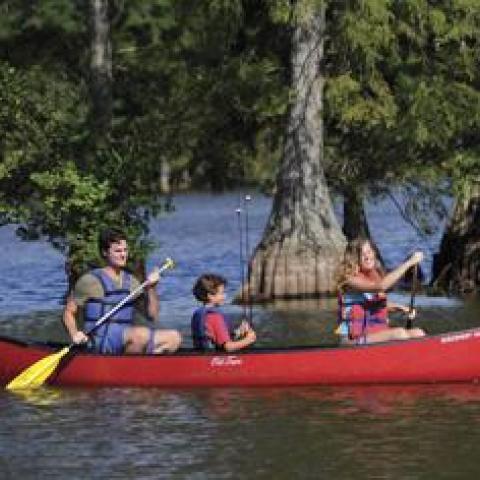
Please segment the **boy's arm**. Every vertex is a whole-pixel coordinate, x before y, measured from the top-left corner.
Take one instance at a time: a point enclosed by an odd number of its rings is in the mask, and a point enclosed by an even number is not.
[[[209,338],[218,346],[219,346],[227,352],[233,352],[244,348],[253,343],[256,339],[256,333],[249,327],[242,338],[237,340],[232,340],[225,321],[223,315],[219,313],[208,313],[206,320],[206,332]]]
[[[228,352],[233,352],[247,347],[252,344],[256,341],[256,334],[251,328],[242,339],[236,340],[231,340],[224,343],[223,348]]]

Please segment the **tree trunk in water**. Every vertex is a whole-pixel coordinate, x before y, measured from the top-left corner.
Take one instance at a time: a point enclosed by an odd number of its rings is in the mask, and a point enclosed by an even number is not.
[[[255,250],[251,263],[248,289],[253,301],[266,300],[277,298],[296,298],[316,296],[336,291],[335,274],[346,243],[334,214],[321,162],[323,158],[323,125],[322,112],[324,79],[320,70],[323,52],[325,21],[325,12],[323,7],[307,20],[298,21],[294,31],[292,44],[292,81],[295,97],[290,109],[282,160],[276,182],[276,190],[272,210],[262,240]]]
[[[350,241],[360,237],[370,239],[370,233],[363,203],[363,198],[360,192],[354,189],[343,192],[344,204],[344,211],[343,232],[349,242]]]
[[[385,265],[381,253],[371,236],[363,201],[363,196],[361,192],[352,188],[353,189],[343,192],[344,204],[343,232],[348,242],[361,238],[368,239],[369,241],[376,251],[377,257],[380,263],[384,267]]]
[[[94,137],[99,141],[103,141],[111,127],[112,109],[112,52],[110,35],[109,4],[108,0],[90,0],[90,26],[91,48],[90,77],[90,88],[93,108],[92,111],[92,126],[94,130]]]
[[[442,239],[439,252],[434,259],[433,272],[434,286],[448,291],[467,295],[479,292],[480,280],[480,181],[476,181],[462,197],[457,199],[452,218],[446,230]]]

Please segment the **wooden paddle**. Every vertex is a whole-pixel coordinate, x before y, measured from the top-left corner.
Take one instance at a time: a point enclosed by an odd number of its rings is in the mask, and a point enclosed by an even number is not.
[[[63,357],[67,355],[70,350],[76,345],[74,342],[57,352],[47,356],[39,360],[33,364],[8,383],[6,389],[10,390],[27,389],[37,388],[43,385],[45,382],[55,370]],[[108,312],[100,318],[86,334],[88,337],[98,328],[106,322],[120,309],[127,303],[135,298],[145,289],[150,281],[146,280]],[[172,259],[167,258],[159,270],[160,274],[167,269],[175,267]]]

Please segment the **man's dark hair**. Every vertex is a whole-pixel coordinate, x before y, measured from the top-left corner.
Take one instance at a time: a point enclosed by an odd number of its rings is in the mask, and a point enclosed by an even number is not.
[[[108,228],[101,231],[99,235],[98,244],[99,250],[102,257],[105,258],[105,253],[110,247],[113,243],[117,243],[123,240],[127,241],[127,237],[125,233],[119,229],[113,228]]]
[[[227,284],[227,280],[223,277],[215,274],[208,273],[200,276],[196,281],[193,287],[192,291],[195,298],[201,302],[206,303],[208,300],[208,294],[213,295],[217,293],[218,287],[222,285],[224,286]]]

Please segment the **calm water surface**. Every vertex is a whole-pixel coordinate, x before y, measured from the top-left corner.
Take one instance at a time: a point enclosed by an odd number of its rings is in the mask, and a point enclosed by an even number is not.
[[[480,387],[476,385],[434,386],[251,389],[169,390],[143,389],[44,389],[28,395],[0,392],[0,478],[117,478],[121,479],[218,478],[384,478],[388,479],[475,478],[480,474],[477,458],[480,452]],[[199,194],[177,197],[175,213],[153,223],[152,232],[159,245],[150,260],[151,264],[171,255],[178,263],[176,270],[165,276],[159,289],[162,300],[161,325],[180,329],[189,343],[189,316],[195,305],[190,290],[195,277],[205,271],[219,271],[230,279],[228,292],[232,297],[239,284],[238,226],[235,212],[240,196],[236,194],[217,196]],[[59,322],[64,285],[63,258],[44,242],[19,243],[8,226],[0,230],[0,334],[27,338],[64,339]],[[262,345],[310,344],[333,341],[334,305],[330,300],[282,303],[253,310]],[[369,212],[373,233],[389,265],[393,265],[415,248],[424,248],[428,267],[440,237],[433,236],[427,245],[403,224],[389,203],[370,205]],[[479,305],[450,299],[419,296],[417,303],[421,311],[418,324],[433,333],[480,324]],[[249,205],[250,245],[255,245],[260,236],[270,208],[270,199],[257,195]],[[228,306],[227,310],[236,318],[242,313],[240,307]],[[397,300],[408,302],[407,295],[398,294]]]

